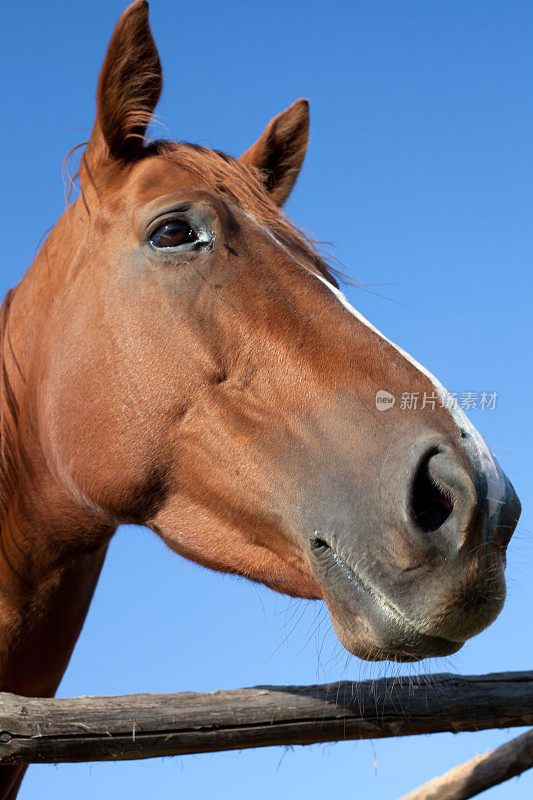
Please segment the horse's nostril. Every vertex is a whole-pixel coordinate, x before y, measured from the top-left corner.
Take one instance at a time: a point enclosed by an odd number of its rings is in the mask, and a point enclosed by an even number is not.
[[[310,547],[312,552],[316,554],[323,554],[331,549],[327,542],[321,537],[319,532],[316,531],[310,536],[309,541]]]
[[[452,495],[445,483],[437,477],[438,473],[433,468],[440,454],[436,451],[431,453],[421,462],[412,485],[411,504],[412,517],[417,527],[426,532],[438,530],[450,515],[454,506]]]

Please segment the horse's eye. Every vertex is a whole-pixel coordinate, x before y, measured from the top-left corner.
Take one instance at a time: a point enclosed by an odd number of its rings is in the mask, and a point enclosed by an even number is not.
[[[185,220],[174,219],[165,222],[150,234],[150,242],[156,249],[175,248],[196,242],[198,238],[197,234]]]

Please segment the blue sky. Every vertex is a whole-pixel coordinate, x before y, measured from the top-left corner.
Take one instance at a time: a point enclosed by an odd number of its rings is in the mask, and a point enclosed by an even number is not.
[[[496,623],[452,658],[409,667],[412,672],[450,670],[466,674],[531,668],[532,654],[531,428],[533,400],[531,369],[532,231],[532,5],[528,2],[393,2],[238,2],[189,4],[152,0],[151,19],[165,74],[158,135],[198,142],[239,155],[256,139],[269,119],[301,95],[310,98],[312,134],[305,169],[285,210],[318,239],[333,242],[346,270],[367,288],[346,287],[349,298],[364,315],[456,391],[498,391],[496,409],[469,413],[516,487],[525,510],[509,549],[507,605]],[[153,691],[210,690],[268,683],[301,683],[380,676],[394,668],[357,661],[339,648],[322,604],[298,602],[238,579],[208,572],[173,555],[149,531],[130,527],[121,529],[112,544],[92,608],[58,694],[65,696]],[[41,236],[62,212],[64,201],[60,165],[69,148],[87,138],[93,120],[96,78],[115,21],[126,4],[116,0],[21,2],[3,8],[3,247],[2,292],[17,282],[30,264]],[[30,768],[20,796],[25,800],[56,798],[175,797],[220,798],[323,797],[324,793],[393,800],[423,781],[511,737],[511,730],[218,754],[111,764],[43,766]],[[529,775],[487,792],[490,798],[530,798],[533,778]]]

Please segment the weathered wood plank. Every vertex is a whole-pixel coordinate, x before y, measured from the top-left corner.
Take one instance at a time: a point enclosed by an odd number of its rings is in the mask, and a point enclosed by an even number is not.
[[[401,798],[401,800],[466,800],[490,788],[521,774],[525,771],[533,767],[533,729],[493,750],[478,756],[453,768],[446,773],[429,781]]]
[[[480,676],[428,675],[354,683],[347,682],[316,686],[269,686],[205,693],[188,692],[168,695],[138,695],[65,699],[27,698],[0,693],[0,764],[49,763],[143,758],[275,745],[307,744],[348,739],[377,738],[449,731],[456,732],[533,724],[533,671]]]

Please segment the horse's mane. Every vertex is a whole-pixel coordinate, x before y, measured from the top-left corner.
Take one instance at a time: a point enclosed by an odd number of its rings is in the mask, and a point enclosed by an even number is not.
[[[6,294],[0,308],[0,527],[2,522],[7,501],[11,493],[16,479],[18,450],[16,444],[19,409],[6,364],[6,349],[11,347],[7,330],[9,311],[15,290],[11,288]]]

